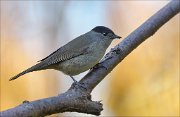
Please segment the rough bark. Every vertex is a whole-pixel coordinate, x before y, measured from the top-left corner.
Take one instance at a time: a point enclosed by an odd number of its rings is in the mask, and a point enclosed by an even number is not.
[[[134,31],[128,36],[120,43],[113,48],[105,57],[96,68],[92,69],[88,74],[79,81],[79,83],[81,83],[83,87],[80,86],[73,83],[70,89],[64,93],[57,96],[47,98],[34,101],[30,102],[25,102],[16,107],[3,111],[0,113],[1,117],[17,117],[21,116],[26,117],[38,117],[64,112],[77,112],[91,114],[96,115],[100,115],[101,111],[103,110],[102,105],[99,101],[93,101],[91,100],[91,96],[90,94],[95,87],[105,78],[105,76],[109,74],[115,67],[118,64],[130,53],[138,46],[144,41],[151,36],[162,26],[167,22],[174,16],[179,13],[180,9],[180,1],[178,0],[174,0],[170,2],[160,10]]]

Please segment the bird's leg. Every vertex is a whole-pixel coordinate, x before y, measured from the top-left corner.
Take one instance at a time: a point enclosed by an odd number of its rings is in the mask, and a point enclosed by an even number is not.
[[[79,85],[78,86],[83,88],[86,89],[83,84],[79,83],[78,81],[73,78],[75,77],[70,76],[74,82],[75,85]]]
[[[70,76],[75,83],[77,83],[77,81],[71,76]]]

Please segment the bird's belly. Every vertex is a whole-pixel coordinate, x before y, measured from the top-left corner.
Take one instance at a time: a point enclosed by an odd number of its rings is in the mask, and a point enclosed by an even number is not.
[[[68,75],[72,76],[77,75],[85,71],[86,71],[94,66],[100,61],[104,54],[103,52],[101,53],[97,53],[96,55],[94,54],[83,55],[73,58],[69,60],[67,60],[58,64],[57,69],[58,70],[59,70]]]

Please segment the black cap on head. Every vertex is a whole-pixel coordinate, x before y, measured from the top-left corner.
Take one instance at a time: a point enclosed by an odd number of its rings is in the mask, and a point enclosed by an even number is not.
[[[91,30],[102,34],[105,33],[110,33],[114,34],[114,32],[110,29],[106,27],[102,26],[97,26]]]

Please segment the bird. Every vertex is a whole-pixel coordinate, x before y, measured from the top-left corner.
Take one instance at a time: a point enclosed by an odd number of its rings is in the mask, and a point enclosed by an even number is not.
[[[14,80],[25,74],[35,71],[45,70],[48,69],[52,69],[60,71],[64,73],[65,74],[70,76],[74,82],[77,82],[74,78],[73,76],[77,75],[90,69],[94,67],[101,60],[104,55],[106,51],[106,50],[114,39],[120,39],[121,37],[117,35],[110,29],[104,26],[97,26],[93,28],[93,29],[86,33],[81,35],[78,37],[69,42],[55,51],[48,56],[42,59],[36,64],[28,69],[23,71],[15,76],[9,79],[9,81]]]

